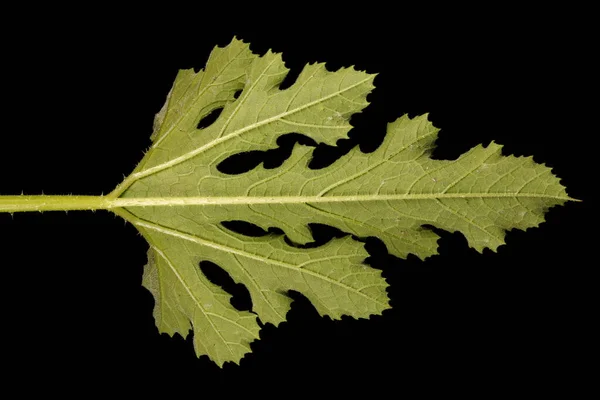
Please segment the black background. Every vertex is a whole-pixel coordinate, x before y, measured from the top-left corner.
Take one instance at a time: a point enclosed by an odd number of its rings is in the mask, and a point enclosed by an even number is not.
[[[283,383],[290,391],[322,384],[336,388],[395,388],[401,393],[408,390],[510,392],[518,386],[539,394],[539,388],[570,391],[588,378],[586,371],[577,367],[585,354],[592,315],[585,312],[592,295],[586,285],[596,264],[591,242],[592,188],[596,180],[591,140],[597,136],[597,112],[584,97],[597,91],[593,80],[586,10],[543,9],[442,10],[427,8],[357,10],[346,14],[313,7],[310,15],[295,19],[305,6],[242,23],[225,18],[225,10],[162,9],[152,16],[118,10],[24,10],[7,16],[3,30],[2,137],[0,144],[0,194],[106,194],[132,170],[149,144],[152,123],[179,68],[202,68],[212,47],[227,44],[235,34],[260,54],[270,48],[281,53],[294,74],[307,62],[324,61],[330,70],[349,65],[378,74],[367,111],[354,118],[353,142],[371,150],[384,133],[385,124],[406,113],[412,116],[428,112],[433,123],[441,129],[434,157],[453,159],[476,144],[494,141],[504,145],[504,154],[533,155],[536,161],[552,166],[571,196],[585,201],[551,209],[541,228],[509,232],[498,253],[470,250],[461,234],[441,233],[440,254],[422,263],[416,259],[400,260],[375,251],[373,265],[384,270],[393,309],[366,320],[320,318],[307,300],[298,295],[286,322],[277,328],[268,325],[239,366],[227,365],[221,370],[205,357],[195,358],[191,341],[159,335],[152,319],[153,298],[140,284],[147,246],[134,228],[107,212],[83,212],[0,215],[2,304],[2,361],[9,370],[8,381],[27,379],[50,391],[117,387],[124,384],[133,389],[153,389],[231,390],[249,383],[265,393],[276,383]],[[228,10],[242,20],[249,20],[249,5]]]

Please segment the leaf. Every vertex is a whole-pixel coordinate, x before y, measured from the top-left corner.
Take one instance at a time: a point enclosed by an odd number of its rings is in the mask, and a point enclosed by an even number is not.
[[[235,39],[227,46],[213,50],[203,71],[180,70],[163,107],[155,117],[151,147],[134,171],[109,196],[0,196],[0,212],[33,211],[64,209],[109,209],[134,224],[150,245],[142,282],[155,298],[154,316],[159,332],[186,337],[192,329],[196,355],[206,355],[221,366],[226,362],[238,363],[259,336],[259,321],[276,325],[284,321],[292,300],[286,294],[291,290],[304,294],[321,314],[338,320],[343,315],[366,319],[389,308],[385,280],[379,271],[364,264],[367,253],[358,238],[373,236],[382,239],[391,253],[401,258],[413,254],[422,260],[437,253],[437,234],[426,226],[462,232],[471,247],[481,252],[485,247],[495,251],[504,241],[505,230],[539,226],[548,208],[572,200],[548,167],[534,163],[531,157],[502,156],[500,145],[477,146],[454,160],[432,160],[430,156],[438,132],[425,115],[410,119],[406,115],[389,124],[383,143],[371,154],[363,154],[357,147],[325,169],[309,169],[313,147],[296,145],[288,159],[279,168],[267,169],[260,165],[243,174],[231,175],[220,172],[216,166],[229,157],[243,152],[273,149],[280,135],[296,132],[330,146],[349,134],[351,116],[365,108],[375,75],[347,67],[330,73],[323,64],[307,64],[293,85],[285,90],[278,89],[288,71],[279,55],[270,51],[261,57],[252,53],[247,44]],[[226,270],[234,281],[245,285],[252,299],[252,311],[239,311],[231,305],[230,295],[205,276],[198,266],[201,261],[211,261]],[[349,234],[320,246],[297,246],[315,241],[309,224],[326,224]],[[260,237],[246,236],[228,229],[227,221],[245,221],[266,230],[278,227],[285,235],[270,233]],[[211,124],[206,120],[220,113]]]
[[[454,161],[429,158],[438,130],[423,116],[412,119],[404,116],[389,125],[384,142],[373,154],[364,154],[356,148],[326,169],[308,169],[312,148],[298,145],[280,168],[268,170],[260,166],[242,175],[225,175],[215,167],[231,155],[252,150],[266,150],[276,146],[276,139],[284,133],[299,132],[319,142],[333,144],[350,131],[349,117],[365,108],[374,76],[348,67],[329,73],[323,64],[306,65],[294,85],[285,90],[277,89],[288,71],[279,55],[269,51],[262,57],[252,54],[246,44],[235,39],[226,47],[213,49],[204,71],[180,70],[165,105],[156,118],[152,146],[133,174],[117,189],[119,213],[134,224],[150,243],[149,260],[142,283],[156,298],[154,314],[159,331],[184,336],[193,328],[196,354],[207,355],[220,365],[228,361],[238,362],[250,349],[249,344],[258,337],[259,326],[255,318],[277,325],[284,320],[291,301],[286,292],[291,289],[302,293],[312,302],[320,314],[338,318],[344,315],[366,318],[389,307],[385,282],[380,272],[361,263],[367,255],[362,243],[345,236],[314,248],[292,247],[279,235],[248,237],[226,229],[222,222],[234,220],[246,221],[266,229],[273,226],[282,229],[291,241],[302,244],[313,241],[309,223],[330,225],[359,237],[376,236],[382,239],[392,253],[402,258],[411,253],[423,259],[436,253],[438,235],[423,225],[462,232],[475,250],[495,249],[504,243],[504,231],[513,228],[523,229],[539,225],[547,208],[570,199],[549,168],[534,163],[531,158],[502,157],[500,145],[477,146]],[[251,296],[254,313],[234,309],[225,291],[208,281],[197,266],[204,259],[224,267],[235,281],[246,285]],[[202,130],[197,128],[199,121],[218,108],[223,108],[215,122]]]

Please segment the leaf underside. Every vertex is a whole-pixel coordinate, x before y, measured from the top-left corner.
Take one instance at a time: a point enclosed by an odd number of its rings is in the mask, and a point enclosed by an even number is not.
[[[263,57],[253,54],[246,43],[234,39],[227,47],[213,49],[205,68],[196,74],[192,69],[180,71],[161,111],[156,115],[152,147],[130,177],[130,185],[119,196],[131,205],[116,211],[133,223],[151,244],[142,283],[155,297],[154,317],[160,332],[185,336],[193,329],[196,355],[207,355],[220,366],[227,361],[238,363],[259,335],[258,317],[264,323],[280,324],[290,308],[289,290],[301,292],[313,303],[319,313],[338,320],[343,314],[364,319],[389,307],[386,284],[379,271],[362,264],[367,254],[362,243],[346,236],[311,249],[288,246],[282,235],[245,236],[224,228],[222,221],[243,220],[264,228],[279,227],[291,241],[302,244],[313,241],[309,223],[327,224],[359,237],[378,236],[392,254],[403,258],[412,253],[422,259],[436,254],[438,236],[424,225],[463,233],[470,246],[481,252],[485,247],[494,250],[503,244],[506,229],[525,229],[541,224],[546,209],[569,200],[563,186],[547,167],[534,163],[531,157],[502,156],[500,145],[477,146],[453,161],[429,158],[438,132],[424,115],[413,119],[404,116],[388,125],[386,137],[375,153],[363,154],[357,147],[325,169],[308,169],[313,148],[296,144],[291,155],[279,168],[269,169],[260,166],[240,175],[226,175],[215,167],[234,153],[275,148],[277,137],[295,131],[332,146],[352,129],[348,118],[366,107],[374,76],[348,67],[330,73],[323,64],[307,64],[294,84],[284,91],[277,88],[288,72],[279,54],[268,52]],[[208,260],[222,266],[236,282],[246,285],[253,304],[252,312],[236,310],[230,303],[230,295],[205,277],[198,264]],[[200,130],[197,123],[217,109],[223,109],[215,122]]]

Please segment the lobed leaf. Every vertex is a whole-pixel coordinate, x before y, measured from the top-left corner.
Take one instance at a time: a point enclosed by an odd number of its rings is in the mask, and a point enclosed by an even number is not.
[[[291,303],[287,290],[300,291],[312,302],[320,314],[340,318],[343,314],[364,319],[389,307],[385,282],[379,271],[362,264],[366,254],[362,243],[347,236],[310,249],[289,246],[280,235],[249,237],[227,230],[221,222],[235,220],[247,221],[265,229],[277,226],[291,241],[302,244],[313,241],[309,223],[327,224],[358,237],[376,236],[383,240],[391,253],[403,258],[411,253],[423,259],[436,253],[438,236],[424,225],[463,233],[471,246],[481,252],[485,247],[494,250],[504,243],[505,230],[538,226],[546,209],[569,200],[564,188],[548,167],[534,163],[531,158],[502,156],[500,145],[477,146],[455,160],[434,160],[429,157],[438,133],[425,115],[411,119],[405,116],[388,125],[386,137],[375,153],[364,154],[357,148],[325,169],[313,170],[308,168],[313,148],[297,145],[281,167],[268,170],[261,166],[241,175],[226,175],[215,168],[223,159],[243,151],[272,149],[280,135],[297,131],[318,142],[332,144],[348,135],[350,116],[365,108],[374,76],[348,67],[330,73],[323,64],[307,65],[293,85],[284,91],[278,88],[288,71],[279,55],[269,51],[262,57],[252,54],[247,45],[235,39],[226,47],[213,49],[205,69],[197,73],[187,70],[179,72],[164,108],[156,115],[152,147],[133,173],[117,190],[120,208],[115,211],[133,223],[150,242],[149,261],[144,271],[143,285],[151,291],[156,301],[154,315],[160,332],[185,336],[193,329],[196,354],[207,355],[221,366],[226,361],[238,362],[258,337],[259,326],[255,318],[277,325],[284,320]],[[253,312],[239,311],[231,306],[228,294],[205,278],[198,266],[205,259],[225,268],[234,280],[247,286],[253,303]],[[215,123],[199,130],[198,123],[212,111],[223,108]]]

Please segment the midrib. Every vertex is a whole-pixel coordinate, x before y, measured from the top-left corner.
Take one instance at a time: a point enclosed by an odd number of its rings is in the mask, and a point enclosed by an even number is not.
[[[257,197],[249,196],[227,197],[158,197],[136,198],[118,198],[110,202],[110,208],[120,207],[153,206],[175,206],[198,205],[226,205],[275,204],[332,203],[340,202],[345,203],[358,202],[412,200],[466,199],[489,198],[541,198],[559,200],[574,200],[570,197],[531,193],[509,193],[450,193],[414,194],[367,195],[325,196],[265,196]]]
[[[95,210],[108,209],[116,211],[129,207],[166,206],[178,206],[239,205],[266,204],[297,204],[340,203],[390,201],[432,200],[437,201],[445,199],[519,198],[517,199],[536,198],[564,201],[580,201],[565,195],[561,196],[535,193],[444,193],[422,194],[358,195],[318,196],[243,196],[221,197],[156,197],[134,198],[113,198],[109,196],[67,196],[53,195],[15,196],[0,196],[0,212],[53,211],[86,210]]]

